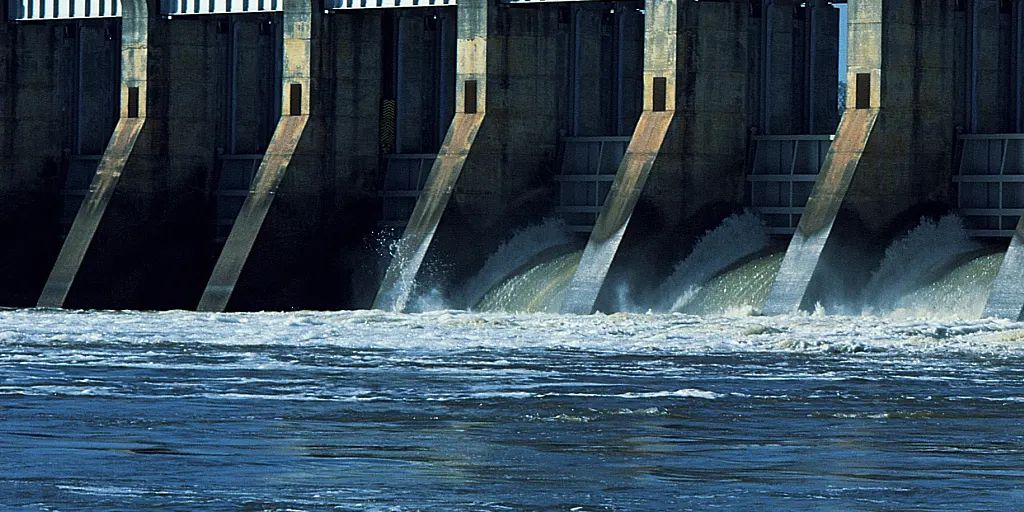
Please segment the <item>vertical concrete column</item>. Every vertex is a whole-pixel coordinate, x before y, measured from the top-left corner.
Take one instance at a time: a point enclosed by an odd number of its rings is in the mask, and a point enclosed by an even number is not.
[[[972,80],[974,97],[972,102],[976,110],[973,129],[974,133],[1000,133],[1015,130],[1015,125],[1012,68],[1012,48],[1013,26],[1007,22],[1011,16],[1001,8],[1002,0],[972,0],[970,7],[973,11],[970,15],[973,52]]]
[[[377,260],[365,242],[367,236],[377,229],[381,208],[378,190],[380,167],[380,141],[381,101],[384,89],[382,57],[382,22],[388,10],[359,10],[333,13],[327,17],[331,50],[324,56],[326,71],[330,77],[331,111],[328,127],[330,145],[331,197],[323,238],[326,242],[322,247],[329,269],[320,279],[324,301],[321,307],[333,309],[370,308],[378,285],[379,276],[375,275]],[[420,55],[424,53],[416,39],[407,42],[412,54]],[[440,132],[443,137],[450,121],[449,116]],[[432,77],[432,72],[424,70],[424,81]],[[437,134],[437,119],[431,119],[435,126],[431,131]],[[453,81],[455,73],[449,73],[445,80]],[[428,150],[437,151],[436,141]],[[454,8],[448,8],[447,13],[454,15]],[[420,12],[420,9],[398,10]],[[442,22],[443,12],[437,21]]]
[[[290,283],[293,290],[279,289],[282,300],[296,305],[293,287],[308,285],[308,274],[302,266],[301,253],[314,249],[307,244],[321,222],[319,205],[324,161],[324,135],[322,129],[321,53],[324,10],[322,0],[285,0],[283,22],[282,113],[249,191],[198,304],[198,311],[225,311],[250,258],[261,264],[248,268],[251,293],[266,297],[266,288],[282,284],[282,275],[298,275],[304,278]],[[264,226],[279,189],[293,191],[281,200],[272,217],[275,226]],[[265,243],[254,253],[261,231],[266,232]],[[269,255],[281,249],[280,257],[271,265]],[[287,173],[291,183],[282,185]]]
[[[638,200],[675,116],[678,98],[677,89],[680,74],[679,51],[679,6],[675,0],[648,5],[645,24],[644,79],[644,108],[630,143],[585,249],[584,254],[571,282],[561,309],[563,313],[589,314],[593,308]]]
[[[1012,26],[1013,39],[1013,84],[1012,88],[1014,100],[1012,106],[1014,113],[1014,130],[1018,132],[1024,131],[1024,0],[1016,0],[1014,4],[1010,22]]]
[[[646,8],[644,62],[644,110],[563,303],[562,312],[586,314],[591,312],[638,203],[643,201],[651,215],[644,223],[659,222],[664,232],[683,233],[694,223],[704,222],[712,204],[739,204],[743,197],[744,150],[750,123],[748,98],[751,79],[749,2],[685,2],[665,1]]]
[[[816,0],[808,4],[808,57],[809,61],[808,78],[808,102],[809,113],[808,134],[834,134],[840,117],[837,109],[838,81],[839,10],[824,0]]]
[[[861,220],[868,230],[880,235],[893,218],[920,202],[944,199],[948,193],[954,139],[954,99],[949,92],[954,76],[952,56],[933,48],[952,47],[954,38],[952,1],[926,7],[919,3],[890,0],[863,0],[849,5],[848,95],[847,108],[798,227],[792,239],[763,313],[780,314],[813,306],[814,297],[808,294],[809,285],[820,266],[819,259],[829,240],[840,209],[846,209]]]
[[[148,111],[149,20],[157,14],[150,12],[151,5],[144,0],[122,2],[122,77],[120,118],[101,160],[95,177],[74,221],[37,303],[38,307],[62,307],[79,272],[83,260],[104,215],[145,122]]]
[[[14,47],[13,34],[10,28],[12,24],[8,22],[8,13],[9,3],[1,3],[0,8],[0,169],[10,169],[10,160],[12,148],[14,123],[13,110],[14,85],[13,80],[13,63]],[[7,194],[5,184],[9,181],[6,177],[0,180],[0,191],[3,191],[5,200]]]
[[[763,12],[762,103],[763,118],[760,123],[764,134],[803,134],[834,133],[838,117],[837,107],[838,10],[825,0],[802,3],[791,0],[771,0]]]
[[[399,242],[373,304],[375,309],[402,311],[405,307],[421,265],[443,214],[485,118],[488,106],[490,42],[489,37],[494,29],[497,9],[492,0],[465,0],[458,4],[458,26],[456,84],[456,108],[453,120],[404,233]]]
[[[0,304],[7,306],[19,306],[32,304],[26,295],[31,293],[31,283],[19,283],[18,275],[34,274],[25,267],[29,262],[22,257],[30,248],[42,246],[41,240],[20,228],[23,223],[20,212],[25,212],[33,199],[18,185],[26,180],[20,176],[25,168],[14,164],[14,153],[16,132],[15,103],[17,88],[14,75],[15,53],[15,32],[8,18],[9,3],[0,3],[0,235],[5,241],[0,247],[0,278],[5,284],[5,291],[0,298]],[[42,212],[32,211],[37,215]]]
[[[993,289],[988,298],[982,316],[1003,318],[1016,321],[1024,317],[1024,216],[1022,216],[1011,240],[994,284]],[[1010,99],[1008,106],[1013,116],[1012,124],[1016,132],[1022,130],[1021,109],[1022,99],[1021,92],[1024,63],[1024,43],[1021,38],[1024,33],[1024,2],[1016,1],[1010,14],[1011,24],[1010,31],[1012,35],[1014,61],[1011,66],[1012,71],[1011,87],[1014,97]]]
[[[765,117],[762,128],[765,134],[789,134],[794,132],[794,125],[799,123],[798,113],[802,111],[802,105],[797,104],[798,91],[803,90],[803,83],[797,83],[802,74],[802,66],[794,65],[802,62],[803,55],[796,55],[795,49],[803,45],[796,45],[799,35],[794,33],[794,0],[771,0],[763,11],[765,40],[764,55],[765,67],[763,108]]]

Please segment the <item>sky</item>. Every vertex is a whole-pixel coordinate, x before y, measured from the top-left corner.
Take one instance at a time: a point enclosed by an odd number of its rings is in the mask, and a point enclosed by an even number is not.
[[[847,22],[847,4],[836,4],[840,11],[839,20],[840,25],[839,38],[839,73],[840,81],[845,81],[846,73],[847,51],[847,36],[848,36],[846,28]]]

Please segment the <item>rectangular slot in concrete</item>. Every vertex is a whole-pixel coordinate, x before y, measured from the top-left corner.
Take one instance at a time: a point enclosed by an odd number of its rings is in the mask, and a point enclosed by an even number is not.
[[[477,80],[466,80],[464,88],[465,101],[464,110],[466,114],[476,114],[478,109],[477,106]]]
[[[127,118],[139,118],[139,87],[128,87],[127,110]]]
[[[302,115],[302,84],[296,83],[290,84],[289,100],[290,104],[289,111],[289,115],[294,116]]]
[[[667,107],[667,79],[664,77],[655,77],[653,80],[653,89],[652,110],[656,112],[664,112]]]
[[[866,109],[871,108],[871,75],[867,73],[858,73],[856,76],[855,92],[856,96],[855,107],[857,109]]]

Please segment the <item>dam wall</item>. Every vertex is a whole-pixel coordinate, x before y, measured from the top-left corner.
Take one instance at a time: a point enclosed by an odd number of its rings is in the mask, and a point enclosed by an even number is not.
[[[477,270],[502,239],[511,235],[515,228],[539,220],[554,211],[553,191],[560,137],[624,132],[638,115],[638,80],[619,79],[630,69],[639,70],[628,61],[613,62],[602,39],[602,27],[615,19],[601,2],[576,6],[546,5],[516,7],[480,0],[466,0],[458,5],[458,41],[456,76],[456,115],[389,266],[374,305],[384,309],[403,309],[424,262],[436,258],[445,262],[447,275],[433,278],[458,281]],[[599,72],[603,61],[616,66],[613,78]],[[636,48],[636,40],[624,34],[618,45]],[[623,83],[614,99],[610,101],[611,81]],[[621,7],[636,9],[635,2],[620,2]]]
[[[5,284],[1,293],[4,305],[30,306],[34,304],[60,248],[64,215],[63,202],[80,200],[82,167],[95,167],[95,158],[102,153],[117,118],[117,100],[120,65],[120,20],[76,20],[60,23],[14,24],[5,21],[0,29],[0,171],[0,230],[6,241],[0,245],[0,278]]]
[[[575,211],[591,219],[568,224],[586,249],[563,311],[582,313],[611,308],[609,282],[653,289],[704,233],[768,192],[791,203],[774,209],[792,222],[772,233],[789,247],[765,313],[813,307],[832,258],[853,254],[865,262],[847,284],[862,280],[889,241],[926,214],[954,210],[990,182],[999,200],[999,226],[974,226],[976,213],[965,213],[970,228],[1002,245],[1017,216],[1012,179],[960,176],[979,136],[1011,141],[1024,122],[1021,0],[920,1],[858,0],[847,3],[849,26],[839,27],[839,7],[830,1],[546,1],[466,0],[425,5],[404,0],[389,6],[313,1],[234,6],[128,0],[97,15],[39,8],[37,0],[6,3],[0,36],[0,205],[0,306],[230,310],[363,308],[404,309],[414,290],[451,289],[477,272],[495,248],[525,226]],[[780,172],[807,174],[790,181],[776,172],[752,178],[772,143]],[[579,148],[593,142],[625,156],[589,163]],[[1016,173],[1014,143],[1005,141],[1000,172]],[[594,168],[594,176],[562,175],[573,157]],[[567,182],[589,197],[586,203],[563,205]],[[841,29],[848,33],[846,71],[839,70]],[[844,116],[837,107],[840,81],[846,85]],[[822,155],[793,156],[801,143]]]
[[[885,243],[913,226],[921,216],[954,209],[957,203],[952,179],[961,162],[959,134],[991,134],[1017,130],[1018,110],[1019,64],[1014,63],[1021,51],[1013,49],[1019,29],[1010,21],[1021,13],[1017,4],[991,1],[919,3],[863,0],[849,4],[849,48],[847,109],[790,246],[764,312],[771,314],[811,308],[826,288],[828,260],[850,259],[849,248],[874,249],[876,255],[859,257],[869,264],[844,269],[844,279],[866,281],[873,257],[876,262]],[[995,180],[992,191],[1003,189]]]

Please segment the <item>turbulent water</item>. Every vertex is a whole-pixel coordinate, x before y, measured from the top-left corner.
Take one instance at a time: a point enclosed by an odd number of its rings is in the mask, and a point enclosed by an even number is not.
[[[541,312],[556,313],[560,310],[569,285],[583,255],[583,251],[575,251],[555,257],[539,264],[521,273],[512,275],[486,294],[477,305],[475,309],[482,311],[524,313],[537,313]]]
[[[751,261],[730,271],[722,273],[699,288],[677,300],[674,311],[706,316],[711,315],[748,315],[752,312],[761,310],[767,301],[771,286],[780,268],[785,253],[780,251]]]
[[[938,318],[957,318],[968,319],[981,317],[985,306],[1006,253],[1001,252],[977,257],[953,269],[941,278],[899,298],[890,316],[897,317]]]
[[[473,309],[478,305],[485,295],[498,285],[507,280],[523,267],[547,251],[571,244],[574,240],[561,219],[548,219],[539,224],[522,229],[499,247],[487,260],[483,268],[461,288],[459,295],[464,309]]]
[[[672,274],[661,287],[658,294],[656,311],[682,311],[704,285],[737,262],[766,249],[770,243],[770,237],[762,221],[757,215],[749,213],[727,217],[719,227],[707,233],[697,242],[689,255],[676,266]]]
[[[39,510],[114,509],[373,510],[889,510],[1018,510],[1024,491],[1024,324],[995,321],[899,321],[865,317],[800,316],[702,319],[685,315],[508,315],[443,312],[408,315],[373,312],[240,314],[73,312],[0,309],[0,508]]]
[[[971,239],[960,218],[954,215],[947,215],[936,222],[924,217],[918,227],[894,241],[887,249],[883,260],[867,286],[864,308],[869,311],[887,313],[905,307],[904,297],[930,285],[938,278],[937,274],[967,254],[982,249],[983,245]],[[918,310],[930,309],[933,315],[938,305],[927,305],[918,303]]]

